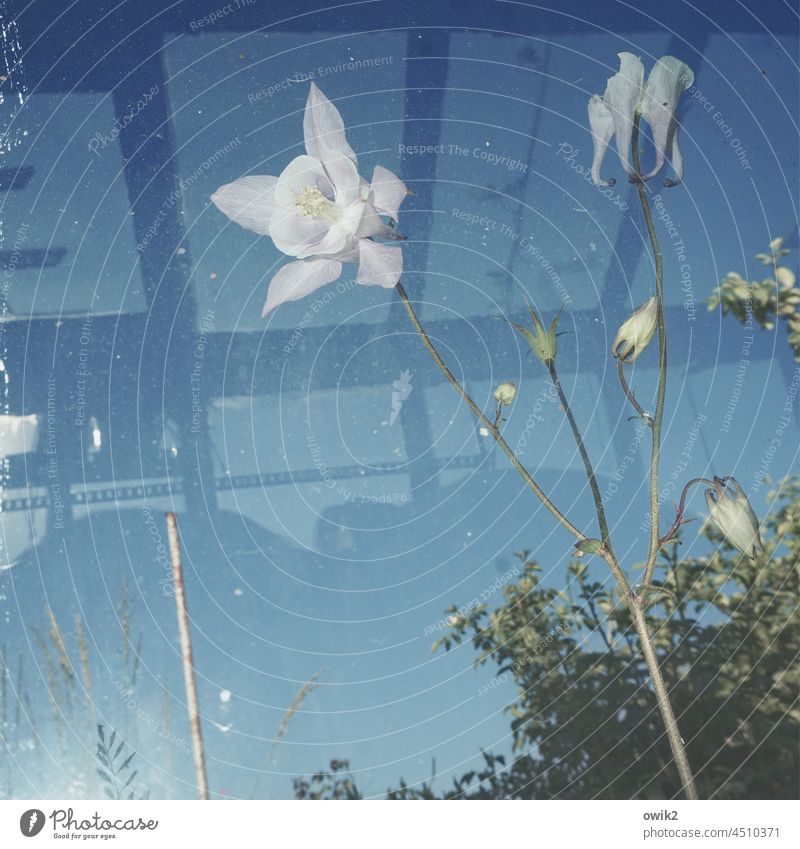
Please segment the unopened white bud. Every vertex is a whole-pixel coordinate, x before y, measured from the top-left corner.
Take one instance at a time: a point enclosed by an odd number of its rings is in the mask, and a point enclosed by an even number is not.
[[[706,489],[706,500],[711,521],[716,525],[728,543],[750,558],[755,559],[759,551],[765,551],[760,536],[758,519],[753,510],[746,495],[737,481],[733,478],[720,478],[714,477],[714,489]]]
[[[655,334],[657,327],[657,301],[655,297],[651,298],[634,311],[632,315],[621,325],[611,348],[612,356],[621,358],[624,363],[632,363],[647,346]]]
[[[517,394],[517,386],[512,382],[502,382],[496,388],[494,394],[495,399],[499,404],[507,406],[513,403]]]

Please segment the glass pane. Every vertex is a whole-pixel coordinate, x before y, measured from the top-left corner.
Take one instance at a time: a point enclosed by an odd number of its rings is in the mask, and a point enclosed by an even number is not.
[[[796,796],[796,746],[788,743],[796,645],[796,490],[776,483],[797,472],[797,26],[788,9],[663,7],[655,18],[622,4],[590,2],[574,13],[516,4],[365,4],[297,10],[296,4],[138,4],[126,14],[81,0],[55,23],[42,4],[0,4],[3,46],[0,148],[0,617],[0,796],[13,798],[198,797],[198,786],[166,512],[177,515],[205,765],[210,797],[445,795],[502,798],[674,798],[687,790],[678,778],[630,615],[641,604],[696,768],[701,796]],[[674,55],[694,73],[684,92],[660,87],[636,144],[646,173],[660,148],[668,160],[642,191],[661,250],[668,364],[664,411],[658,410],[659,344],[645,318],[619,329],[635,309],[658,294],[652,246],[630,155],[612,139],[595,182],[587,102],[617,71],[620,51],[640,56],[647,75],[659,56]],[[652,537],[650,465],[653,416],[661,426],[656,592],[644,567]],[[735,544],[756,545],[750,512],[721,515],[738,492],[733,475],[756,515],[771,559],[740,557]],[[301,297],[279,277],[292,261],[332,278]],[[643,416],[625,398],[612,352],[621,334],[636,350],[620,368]],[[645,94],[618,112],[611,84],[601,120],[632,119]],[[542,353],[529,307],[557,337],[555,358]],[[597,500],[607,517],[614,554],[578,538],[601,539]],[[321,139],[304,138],[316,96]],[[561,525],[531,489],[540,489],[567,521]],[[686,175],[675,183],[678,137]],[[249,194],[219,189],[246,178]],[[707,302],[725,278],[724,305]],[[268,290],[281,304],[261,317]],[[669,539],[679,518],[698,520]],[[580,450],[592,460],[595,493]],[[614,584],[617,564],[629,585]]]

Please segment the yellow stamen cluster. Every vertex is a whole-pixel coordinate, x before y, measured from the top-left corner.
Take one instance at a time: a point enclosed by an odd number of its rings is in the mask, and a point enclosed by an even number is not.
[[[316,217],[334,224],[339,219],[339,211],[334,203],[323,195],[316,186],[306,186],[295,196],[295,206],[304,216]]]

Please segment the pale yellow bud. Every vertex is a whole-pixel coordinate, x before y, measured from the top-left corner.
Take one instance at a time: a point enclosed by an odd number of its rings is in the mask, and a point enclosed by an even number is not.
[[[657,327],[657,299],[653,297],[637,308],[634,312],[621,326],[612,345],[611,350],[613,357],[619,357],[625,363],[632,363],[642,352],[647,346],[655,334]]]
[[[496,388],[494,394],[495,399],[499,404],[507,406],[513,403],[517,394],[517,386],[512,382],[502,382]]]

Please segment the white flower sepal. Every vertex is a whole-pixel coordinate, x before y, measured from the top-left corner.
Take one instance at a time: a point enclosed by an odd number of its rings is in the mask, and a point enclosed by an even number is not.
[[[732,477],[722,478],[714,477],[714,489],[707,489],[705,494],[710,519],[720,531],[727,542],[749,558],[756,559],[758,552],[765,552],[759,529],[759,521],[738,481]]]
[[[644,67],[639,57],[627,52],[619,53],[620,71],[608,80],[604,96],[592,95],[588,105],[588,114],[594,149],[592,168],[592,179],[595,185],[609,186],[615,183],[613,179],[605,181],[600,177],[600,168],[611,138],[615,136],[618,156],[629,181],[637,179],[629,160],[633,127],[637,112],[650,126],[652,139],[656,154],[655,166],[641,179],[648,180],[660,173],[666,159],[670,159],[676,178],[664,180],[664,185],[668,187],[677,185],[683,180],[683,162],[678,142],[677,109],[681,94],[694,83],[694,74],[686,64],[673,56],[664,56],[657,60],[645,84],[644,79]]]

